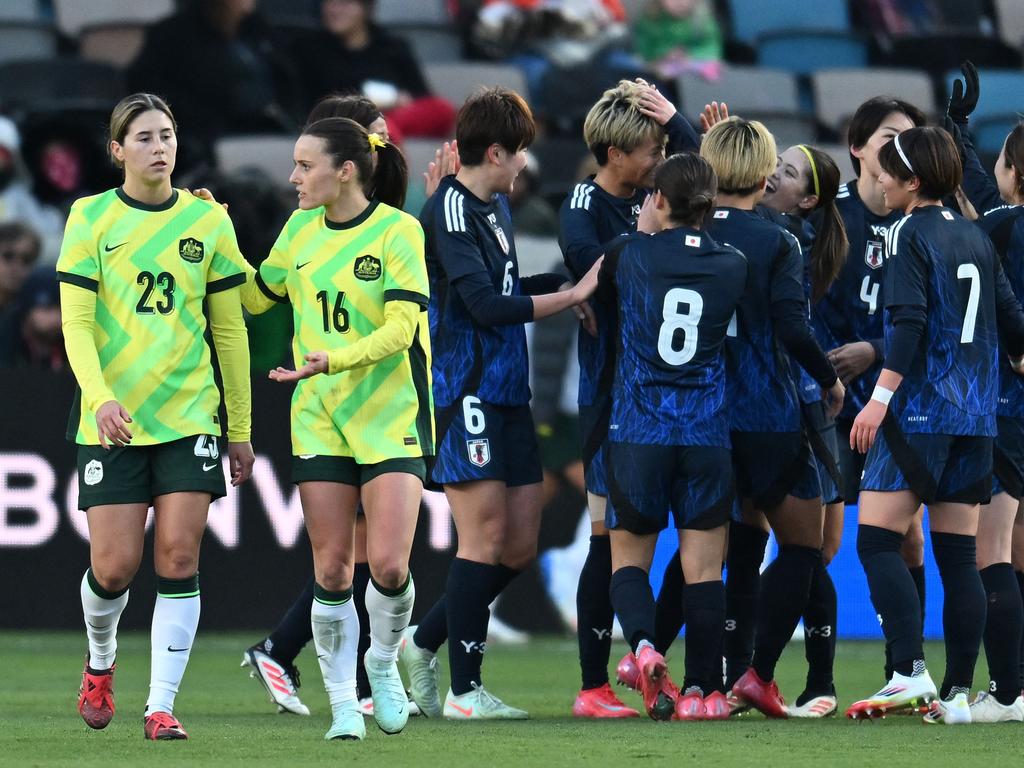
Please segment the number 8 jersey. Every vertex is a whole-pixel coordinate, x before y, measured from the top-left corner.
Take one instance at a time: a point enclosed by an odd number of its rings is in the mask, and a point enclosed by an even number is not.
[[[204,337],[207,325],[202,306],[206,295],[241,285],[246,280],[245,263],[239,251],[231,222],[222,206],[201,200],[177,189],[165,203],[155,206],[139,203],[118,188],[77,200],[70,211],[57,268],[59,280],[97,293],[94,340],[105,384],[132,416],[132,445],[153,445],[197,434],[221,434],[217,413],[222,398],[214,380],[209,347]],[[69,438],[82,445],[99,444],[94,414],[82,406],[78,392],[69,423]]]

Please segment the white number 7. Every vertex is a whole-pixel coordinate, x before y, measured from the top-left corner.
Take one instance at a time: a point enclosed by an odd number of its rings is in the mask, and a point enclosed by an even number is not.
[[[974,337],[980,293],[980,274],[976,265],[967,263],[959,265],[957,272],[957,278],[970,280],[969,296],[965,313],[961,336],[961,344],[973,343]]]

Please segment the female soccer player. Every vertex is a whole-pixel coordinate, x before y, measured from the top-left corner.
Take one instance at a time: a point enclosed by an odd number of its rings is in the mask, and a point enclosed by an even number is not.
[[[177,129],[171,110],[159,97],[139,92],[122,100],[111,113],[109,153],[125,174],[122,186],[78,201],[72,206],[57,267],[65,343],[79,389],[72,409],[68,438],[78,444],[79,507],[88,513],[91,564],[80,585],[89,646],[78,703],[79,712],[90,728],[105,728],[114,714],[113,686],[117,624],[128,600],[128,588],[141,562],[148,507],[155,507],[154,564],[159,583],[152,624],[150,692],[143,721],[146,739],[186,739],[187,734],[173,714],[175,696],[188,661],[200,614],[198,555],[210,502],[226,493],[218,443],[220,397],[204,336],[207,326],[202,304],[209,305],[209,326],[217,350],[228,418],[229,462],[233,486],[248,479],[254,460],[251,444],[248,346],[237,290],[247,277],[231,223],[221,207],[171,187],[177,147]]]
[[[654,719],[727,719],[730,709],[721,685],[721,643],[726,606],[720,570],[735,491],[729,453],[729,422],[722,345],[747,281],[747,260],[734,248],[718,244],[699,228],[715,202],[716,180],[710,165],[695,154],[674,155],[654,172],[654,194],[641,212],[636,229],[654,236],[635,236],[611,246],[602,267],[600,292],[617,306],[616,361],[608,455],[608,527],[611,531],[611,599],[640,670],[639,683],[647,713]],[[648,575],[659,532],[665,527],[670,510],[679,534],[681,562],[685,577],[684,600],[688,623],[683,691],[681,696],[668,676],[665,659],[653,646],[655,608]]]
[[[901,541],[920,503],[928,503],[932,543],[947,602],[944,618],[947,674],[925,720],[952,724],[972,722],[967,697],[984,628],[985,592],[976,565],[975,541],[981,504],[991,498],[992,440],[996,433],[999,337],[1005,340],[1015,373],[1024,370],[1024,317],[990,240],[976,227],[940,203],[961,183],[961,161],[951,136],[939,128],[914,128],[901,133],[878,153],[885,204],[906,214],[887,234],[886,249],[891,265],[885,288],[885,362],[871,398],[854,422],[849,445],[867,456],[859,506],[858,551],[891,653],[893,677],[880,692],[849,707],[847,715],[854,718],[879,714],[933,698],[937,691],[926,669],[921,638],[921,613],[912,578],[899,554]]]
[[[525,151],[536,134],[532,115],[521,95],[502,89],[489,89],[472,96],[460,109],[455,130],[462,165],[457,175],[445,177],[422,211],[431,281],[430,320],[434,347],[434,393],[438,411],[438,455],[431,479],[444,487],[458,531],[458,550],[449,572],[446,593],[403,646],[403,660],[409,672],[413,698],[425,714],[456,719],[523,719],[527,712],[508,706],[484,689],[480,675],[491,601],[536,555],[542,493],[542,473],[529,403],[525,324],[583,303],[596,287],[597,265],[574,287],[561,290],[563,278],[554,274],[520,278],[507,197],[516,176],[526,163]],[[452,681],[442,709],[438,688],[436,651],[447,637]]]
[[[758,617],[752,666],[740,670],[726,632],[726,658],[733,663],[725,678],[739,704],[746,703],[773,717],[787,717],[786,707],[774,681],[774,668],[805,607],[814,573],[820,568],[823,519],[820,484],[807,441],[802,432],[799,403],[786,352],[809,373],[826,394],[832,415],[842,406],[844,388],[810,332],[803,281],[804,265],[798,242],[786,230],[754,213],[778,159],[774,139],[761,123],[732,117],[711,127],[699,150],[717,172],[719,191],[708,234],[741,250],[748,260],[748,284],[725,348],[728,390],[730,399],[733,460],[745,524],[731,526],[728,559],[729,581],[741,576],[750,589],[735,589],[747,614],[738,617],[749,626],[756,600]],[[758,580],[758,569],[767,535],[762,529],[765,514],[779,542],[779,555]]]
[[[294,311],[296,371],[278,368],[269,375],[278,382],[298,381],[292,403],[293,479],[298,485],[314,560],[313,636],[332,710],[332,724],[326,739],[362,739],[366,735],[355,686],[359,621],[352,599],[353,563],[356,508],[361,501],[368,521],[366,546],[371,576],[365,597],[372,641],[364,658],[377,724],[386,734],[402,731],[408,718],[408,702],[396,665],[398,646],[412,610],[415,593],[408,562],[422,491],[426,456],[432,455],[434,442],[429,375],[430,351],[425,311],[428,291],[420,225],[400,209],[408,179],[404,159],[395,147],[347,118],[325,118],[306,127],[295,145],[295,168],[290,179],[297,191],[299,208],[291,217],[255,278],[262,296],[246,293],[246,307],[254,312],[290,300]]]

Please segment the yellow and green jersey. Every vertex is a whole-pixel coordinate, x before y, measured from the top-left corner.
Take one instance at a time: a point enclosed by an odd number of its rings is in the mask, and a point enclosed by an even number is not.
[[[214,380],[210,350],[204,337],[208,325],[202,308],[206,295],[236,287],[246,282],[245,261],[239,251],[231,222],[221,205],[204,201],[177,189],[166,203],[154,206],[134,201],[119,188],[75,201],[69,215],[57,268],[58,280],[97,293],[93,339],[104,383],[131,416],[132,445],[159,444],[198,434],[222,434],[217,413],[222,398]],[[99,444],[94,414],[84,407],[78,391],[69,423],[68,437],[81,445]]]
[[[343,225],[329,221],[323,208],[294,211],[256,277],[256,284],[267,298],[292,304],[294,319],[293,353],[296,367],[303,366],[305,353],[342,349],[366,338],[384,324],[386,302],[397,301],[411,302],[421,307],[410,346],[370,364],[298,381],[291,405],[292,445],[294,455],[352,456],[359,464],[374,464],[388,459],[434,455],[433,408],[430,379],[430,341],[426,309],[429,295],[422,228],[413,216],[374,200],[363,213]]]

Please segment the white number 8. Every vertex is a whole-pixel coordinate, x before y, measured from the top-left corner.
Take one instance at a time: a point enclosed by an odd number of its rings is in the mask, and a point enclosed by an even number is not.
[[[467,396],[463,398],[463,414],[467,432],[472,435],[477,435],[482,433],[486,427],[484,414],[481,409],[473,406],[479,406],[481,402],[480,399],[474,396]]]
[[[666,294],[663,306],[663,322],[659,331],[658,344],[658,351],[663,360],[670,365],[677,366],[683,365],[692,359],[696,353],[698,340],[698,323],[702,316],[703,304],[702,297],[692,289],[672,288]],[[676,331],[681,329],[684,333],[683,347],[678,350],[673,347],[673,340]],[[679,311],[679,304],[687,304],[690,310],[683,315]]]

